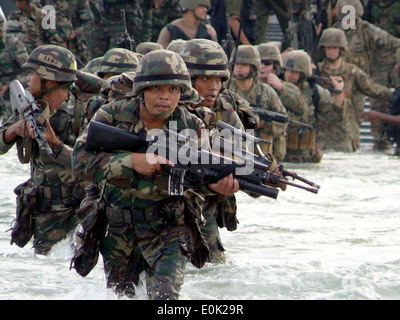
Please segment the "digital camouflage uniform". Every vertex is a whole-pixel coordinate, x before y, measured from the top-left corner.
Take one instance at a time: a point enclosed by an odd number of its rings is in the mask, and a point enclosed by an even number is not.
[[[10,93],[7,88],[12,80],[17,79],[24,83],[24,78],[21,74],[22,70],[22,65],[27,61],[29,56],[26,48],[22,41],[13,35],[6,32],[5,25],[1,22],[0,39],[0,60],[2,65],[0,71],[0,92],[4,92],[0,98],[0,118],[6,119],[11,116],[12,113],[10,99]]]
[[[86,152],[84,148],[88,131],[84,131],[75,146],[73,164],[76,175],[97,183],[105,179],[104,201],[106,208],[106,231],[101,240],[101,248],[108,287],[115,287],[117,292],[134,295],[134,286],[139,284],[139,274],[146,270],[147,291],[151,299],[177,299],[184,277],[186,261],[190,258],[196,267],[201,267],[208,255],[208,248],[203,240],[200,245],[201,237],[198,224],[201,217],[202,197],[190,189],[186,191],[184,197],[168,196],[168,176],[159,174],[144,176],[133,170],[131,152],[101,153]],[[181,86],[183,91],[181,97],[196,93],[191,87],[189,75],[182,59],[175,53],[168,51],[153,51],[142,59],[138,67],[133,89],[134,94],[140,97],[144,89],[149,86],[167,84]],[[130,98],[103,106],[96,114],[94,119],[119,128],[145,138],[148,130],[144,125],[139,112],[141,98]],[[200,138],[204,125],[201,120],[187,112],[185,108],[178,106],[163,124],[162,129],[169,128],[171,121],[176,121],[178,131],[187,128],[195,130]],[[169,78],[163,80],[151,79],[155,74]]]
[[[292,115],[296,117],[301,117],[308,108],[299,88],[292,83],[282,80],[281,81],[282,85],[282,89],[277,93],[282,103],[289,115]],[[276,65],[275,74],[279,74],[280,69],[282,66],[282,60],[281,55],[279,49],[276,45],[269,43],[263,43],[258,45],[258,49],[260,56],[261,61],[268,60],[272,60]],[[259,81],[262,81],[261,77]]]
[[[57,23],[56,25],[57,31],[70,51],[74,53],[79,60],[77,65],[84,64],[79,67],[83,67],[90,59],[90,56],[88,48],[88,39],[94,27],[94,17],[89,5],[88,0],[41,0],[40,2],[42,6],[49,5],[54,6],[57,14]],[[76,35],[76,37],[72,39],[71,38],[73,31]]]
[[[320,118],[317,140],[319,146],[324,149],[331,149],[346,152],[350,152],[358,150],[360,145],[360,135],[361,113],[364,109],[357,109],[358,104],[353,99],[353,93],[357,92],[370,97],[379,98],[387,102],[391,94],[390,89],[382,86],[374,82],[367,74],[354,64],[347,63],[342,59],[341,66],[337,69],[331,69],[326,66],[325,60],[318,64],[318,69],[322,77],[335,76],[341,76],[344,80],[344,85],[345,97],[349,107],[342,121],[338,122],[335,121],[331,123]],[[330,47],[339,47],[343,53],[347,51],[347,41],[343,31],[335,28],[327,28],[322,35],[319,44],[319,48]],[[329,89],[329,84],[324,84],[325,87]]]
[[[118,46],[118,41],[124,34],[123,20],[121,10],[125,9],[126,22],[127,26],[127,30],[131,38],[135,40],[136,44],[145,41],[149,41],[150,39],[144,38],[142,29],[143,17],[143,13],[141,7],[141,0],[105,0],[103,1],[89,0],[92,11],[95,17],[95,28],[89,43],[89,47],[91,50],[91,59],[104,55],[109,50]]]
[[[39,3],[33,3],[32,6],[32,11],[29,11],[29,13],[18,10],[12,11],[7,18],[9,20],[17,21],[21,23],[22,27],[22,31],[23,35],[22,38],[28,50],[28,53],[30,53],[37,47],[44,44],[50,44],[57,45],[65,47],[66,45],[60,35],[58,34],[56,29],[50,28],[43,28],[42,23],[43,19],[47,16],[47,13],[43,13]],[[30,5],[32,1],[28,1],[28,5]]]
[[[337,106],[329,90],[323,88],[319,85],[314,83],[310,83],[306,80],[312,75],[311,66],[311,60],[309,56],[305,51],[299,50],[293,50],[286,55],[283,62],[283,69],[300,72],[302,80],[297,84],[308,107],[305,113],[300,118],[293,117],[294,120],[298,120],[313,125],[316,129],[312,130],[294,125],[288,126],[287,149],[285,161],[292,162],[320,162],[324,153],[318,147],[316,143],[316,138],[319,133],[318,131],[320,119],[324,119],[329,122],[336,123],[342,120],[346,109],[345,106]]]
[[[32,145],[32,153],[30,159],[31,173],[30,184],[36,192],[35,194],[25,194],[35,205],[33,216],[33,232],[35,253],[46,255],[53,245],[67,236],[76,226],[78,222],[75,212],[84,196],[84,189],[87,183],[80,180],[72,174],[71,162],[73,146],[78,135],[83,116],[83,107],[70,92],[68,99],[64,101],[60,108],[49,116],[50,123],[58,138],[63,143],[58,147],[53,147],[53,155],[49,155],[44,149],[39,149],[35,141]],[[67,82],[76,80],[76,63],[71,52],[61,47],[50,45],[43,45],[33,51],[24,67],[30,70],[35,70],[42,79]],[[19,120],[18,115],[13,115],[0,129],[0,154],[6,153],[20,138],[8,145],[4,144],[3,135],[4,131]],[[54,65],[47,63],[54,60]],[[31,139],[24,143],[28,144]],[[62,71],[57,67],[61,66]]]
[[[236,93],[236,94],[249,102],[251,106],[269,110],[286,115],[287,113],[278,95],[272,87],[264,83],[259,82],[258,77],[258,73],[261,66],[261,62],[259,52],[254,46],[242,45],[237,48],[236,63],[241,64],[250,64],[252,67],[249,77],[253,78],[253,84],[248,91],[241,90],[236,83],[239,79],[234,75],[235,81],[231,81],[230,89]],[[264,143],[261,146],[265,155],[272,152],[280,161],[284,159],[286,151],[286,124],[275,122],[265,122],[262,127],[257,128],[256,135],[266,140],[273,142],[272,146]]]
[[[393,69],[394,63],[393,57],[396,49],[400,46],[400,39],[394,36],[382,29],[360,18],[364,14],[364,9],[359,0],[339,0],[337,4],[337,13],[341,12],[341,8],[346,5],[353,5],[356,9],[357,16],[355,29],[350,29],[344,30],[347,38],[349,50],[344,57],[348,63],[353,63],[372,77],[374,81],[382,85],[389,86],[393,86],[392,80],[389,75]],[[387,148],[388,144],[386,139],[381,139],[382,131],[382,124],[372,124],[371,129],[374,140],[374,149]],[[371,108],[382,112],[387,113],[387,103],[384,103],[371,100]],[[365,103],[365,96],[356,93],[354,101],[358,104],[357,109],[361,109]],[[342,28],[341,19],[343,15],[338,14],[339,20],[333,27]]]
[[[204,39],[194,39],[186,42],[181,48],[179,52],[186,64],[193,83],[198,76],[215,76],[220,77],[222,81],[226,81],[230,75],[228,67],[228,59],[222,47],[217,43],[213,41]],[[225,257],[223,253],[224,249],[220,238],[217,220],[219,214],[225,214],[218,211],[222,206],[228,210],[227,214],[230,215],[236,219],[236,201],[235,196],[212,195],[205,198],[202,214],[206,221],[201,230],[209,246],[211,252],[210,257],[210,261],[215,262],[225,262]],[[230,95],[220,93],[213,107],[211,108],[189,104],[185,106],[188,110],[203,120],[208,130],[217,130],[216,121],[220,120],[240,130],[244,131],[245,129],[238,115],[235,110],[235,103]]]

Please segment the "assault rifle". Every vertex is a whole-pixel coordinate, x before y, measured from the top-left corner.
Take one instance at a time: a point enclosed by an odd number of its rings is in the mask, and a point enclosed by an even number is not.
[[[121,13],[124,30],[122,37],[118,38],[117,45],[120,48],[124,48],[134,52],[135,50],[136,45],[135,40],[131,38],[129,34],[127,29],[126,18],[126,14],[125,9],[121,9]]]
[[[29,91],[24,89],[21,83],[17,80],[13,80],[10,84],[10,96],[13,112],[19,114],[25,119],[26,123],[31,124],[35,138],[40,148],[44,148],[49,155],[54,155],[51,148],[44,136],[43,129],[45,125],[45,119],[42,115],[43,110],[39,106],[32,95]]]
[[[250,159],[248,154],[241,159],[237,160],[204,150],[199,150],[196,142],[171,131],[167,130],[170,137],[174,136],[185,143],[181,144],[176,141],[168,141],[157,136],[151,136],[146,139],[120,129],[94,121],[89,124],[85,150],[92,152],[114,152],[118,151],[143,152],[143,150],[165,156],[171,161],[173,157],[177,160],[173,168],[166,165],[161,165],[163,173],[169,175],[169,182],[168,195],[181,196],[186,188],[205,186],[215,182],[232,173],[239,183],[240,189],[253,195],[270,197],[276,199],[279,192],[278,188],[287,182],[280,172],[270,170],[271,163],[266,157],[262,162]],[[318,189],[314,188],[312,192],[317,193]]]
[[[301,126],[309,129],[312,130],[314,129],[314,126],[306,123],[290,119],[288,116],[268,110],[252,106],[251,110],[253,111],[261,117],[259,118],[267,122],[274,121],[282,123],[287,123]]]

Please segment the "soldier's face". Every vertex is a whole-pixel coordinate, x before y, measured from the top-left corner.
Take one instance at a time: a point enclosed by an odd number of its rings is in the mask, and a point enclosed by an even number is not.
[[[200,76],[195,79],[194,83],[194,87],[198,92],[204,99],[202,103],[203,106],[211,107],[213,106],[220,91],[222,87],[222,81],[221,77],[215,76]]]
[[[249,64],[242,64],[236,63],[234,66],[234,75],[237,76],[247,77],[250,74],[251,70],[251,65]]]
[[[339,58],[340,54],[340,48],[336,47],[325,47],[325,56],[328,60],[333,61],[337,60]]]
[[[291,82],[297,84],[300,79],[300,73],[295,71],[290,70],[286,70],[284,74],[284,77],[285,81]]]
[[[22,10],[26,8],[28,4],[26,0],[15,0],[15,3],[18,9],[18,10]]]
[[[38,74],[34,71],[31,71],[26,78],[28,83],[28,88],[32,95],[36,95],[36,94],[40,93],[41,89],[41,79]]]
[[[259,76],[262,79],[267,78],[269,73],[274,73],[274,65],[272,60],[264,60],[266,61],[262,61]]]
[[[194,10],[194,14],[198,20],[204,21],[206,19],[207,9],[208,11],[207,7],[206,7],[202,5],[198,5]]]
[[[180,98],[181,92],[181,88],[177,86],[169,85],[161,85],[159,86],[155,86],[149,87],[144,90],[144,98],[146,106],[147,111],[152,115],[162,114],[168,112],[173,111],[177,106]]]

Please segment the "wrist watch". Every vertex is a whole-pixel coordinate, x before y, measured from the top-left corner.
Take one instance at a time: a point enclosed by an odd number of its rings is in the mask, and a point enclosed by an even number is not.
[[[332,93],[336,94],[337,95],[341,94],[343,91],[344,90],[335,89],[331,91],[333,92]]]

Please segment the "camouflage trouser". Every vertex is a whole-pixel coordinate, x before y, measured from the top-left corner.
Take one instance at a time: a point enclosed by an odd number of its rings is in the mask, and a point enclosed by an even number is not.
[[[135,286],[139,285],[139,276],[141,272],[146,271],[146,285],[147,293],[151,299],[178,299],[180,289],[183,283],[186,265],[188,258],[188,249],[190,238],[189,227],[185,224],[173,226],[167,226],[162,219],[151,222],[134,225],[109,221],[106,233],[102,240],[101,252],[104,260],[104,267],[107,279],[107,286],[114,289],[117,294],[135,296]]]
[[[206,220],[205,224],[201,227],[201,231],[209,247],[210,251],[210,256],[209,261],[214,262],[225,262],[224,249],[220,238],[219,229],[217,222],[217,197],[212,196],[210,197],[206,197],[204,202],[202,214],[205,220]]]
[[[80,206],[68,208],[67,209],[61,205],[58,207],[53,205],[51,211],[36,211],[33,216],[33,225],[34,237],[33,246],[36,254],[41,254],[46,255],[54,245],[69,235],[75,228],[79,222],[79,221],[75,214],[76,209]]]

